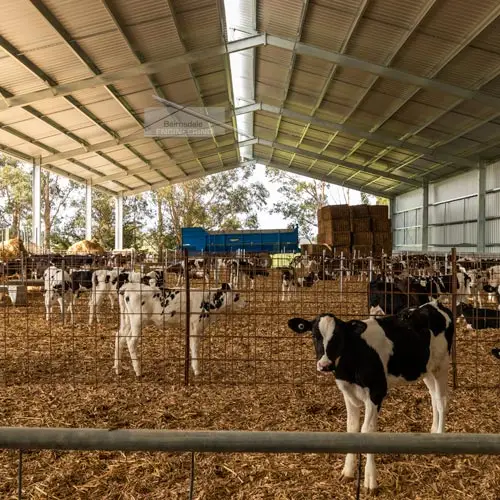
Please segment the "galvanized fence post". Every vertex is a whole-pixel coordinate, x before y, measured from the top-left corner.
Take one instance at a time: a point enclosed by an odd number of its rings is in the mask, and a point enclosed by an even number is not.
[[[188,250],[186,247],[184,251],[185,295],[186,322],[185,329],[185,342],[184,365],[184,385],[189,385],[190,359],[190,286],[189,273]]]
[[[456,301],[457,295],[457,269],[456,248],[454,247],[451,252],[452,262],[452,315],[454,324],[455,334],[453,335],[452,350],[452,366],[453,388],[455,390],[458,386],[457,374],[456,345],[456,333],[457,311],[457,305]]]

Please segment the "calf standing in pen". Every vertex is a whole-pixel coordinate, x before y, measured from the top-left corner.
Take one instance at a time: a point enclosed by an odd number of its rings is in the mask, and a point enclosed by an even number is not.
[[[62,313],[63,311],[63,307],[66,306],[71,318],[71,322],[73,322],[73,298],[71,277],[68,273],[54,266],[50,266],[43,272],[44,288],[44,297],[46,313],[46,320],[49,322],[54,302],[58,302]]]
[[[376,432],[378,416],[382,403],[391,387],[403,383],[415,382],[422,377],[430,392],[433,412],[432,433],[444,433],[447,410],[447,386],[449,359],[454,333],[454,325],[451,311],[437,302],[433,301],[417,308],[404,310],[401,315],[380,317],[363,320],[343,321],[331,314],[322,314],[311,320],[296,318],[289,320],[288,325],[295,332],[301,334],[311,331],[316,354],[318,372],[335,372],[337,385],[343,394],[347,411],[347,432],[359,432],[360,409],[364,404],[365,416],[361,432]],[[377,487],[376,468],[373,454],[368,454],[365,469],[364,487],[372,490]],[[347,454],[342,475],[349,478],[355,477],[355,454]]]
[[[116,336],[115,349],[115,360],[114,369],[118,375],[121,370],[121,352],[126,342],[136,376],[141,376],[141,365],[137,350],[137,346],[143,327],[149,324],[153,324],[159,327],[168,326],[180,326],[180,315],[186,313],[186,290],[182,289],[178,290],[162,289],[152,287],[139,283],[130,283],[122,286],[119,291],[120,299],[120,326]],[[218,290],[210,290],[190,289],[190,339],[191,365],[195,375],[199,375],[199,344],[201,335],[206,327],[217,319],[224,311],[229,311],[234,307],[243,308],[245,303],[238,293],[234,292],[229,284],[223,283]]]
[[[282,282],[282,301],[284,301],[287,297],[289,302],[291,299],[291,291],[295,292],[299,288],[309,288],[313,286],[317,281],[316,275],[312,272],[302,278],[296,278],[294,268],[291,268],[283,270],[281,278]]]
[[[114,310],[115,296],[117,292],[118,284],[119,271],[117,270],[98,270],[93,273],[92,278],[92,286],[89,303],[89,325],[92,325],[95,317],[100,323],[99,310],[105,298],[108,297],[110,302],[111,309]]]

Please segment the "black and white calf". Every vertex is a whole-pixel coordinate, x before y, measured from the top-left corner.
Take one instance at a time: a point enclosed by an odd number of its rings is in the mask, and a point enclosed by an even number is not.
[[[71,287],[76,299],[78,299],[81,294],[92,289],[92,282],[93,272],[86,270],[74,270],[70,273],[71,281]]]
[[[62,313],[63,311],[63,307],[67,307],[67,311],[70,313],[71,321],[73,323],[73,298],[71,277],[68,273],[54,266],[50,266],[43,272],[44,288],[44,297],[46,313],[46,320],[49,322],[54,302],[58,302]]]
[[[500,311],[484,308],[476,308],[468,304],[462,303],[457,307],[457,312],[463,316],[467,324],[467,329],[478,329],[476,330],[492,328],[496,329],[500,328]]]
[[[234,289],[239,288],[241,283],[242,288],[246,286],[246,279],[250,280],[250,289],[254,291],[255,285],[255,280],[257,276],[269,276],[269,271],[263,267],[258,267],[252,259],[232,259],[229,261],[230,271],[230,282]]]
[[[311,320],[296,318],[289,320],[288,325],[295,332],[301,334],[311,331],[316,354],[318,372],[335,372],[337,385],[343,394],[347,411],[347,432],[359,432],[360,408],[365,406],[365,417],[361,432],[376,432],[378,415],[383,401],[391,387],[403,383],[415,382],[422,377],[431,395],[433,414],[431,432],[444,433],[447,410],[447,386],[449,359],[454,333],[454,325],[451,311],[434,300],[418,308],[405,310],[401,315],[380,317],[363,320],[343,321],[331,314],[322,314]],[[376,468],[373,454],[367,454],[364,486],[372,491],[377,485]],[[342,474],[346,477],[355,477],[355,454],[347,454]]]
[[[92,275],[92,285],[89,303],[89,325],[92,325],[95,317],[99,323],[100,322],[99,309],[106,297],[109,299],[112,311],[114,309],[115,299],[118,287],[119,269],[114,270],[96,270]]]
[[[208,284],[210,277],[210,271],[208,266],[208,262],[203,259],[188,259],[188,273],[191,278],[202,279]],[[180,266],[177,272],[178,279],[177,280],[176,286],[181,286],[184,280],[185,274],[185,264],[184,260],[179,263]]]
[[[379,276],[377,279],[370,282],[368,294],[368,303],[370,308],[369,312],[370,316],[382,316],[388,314],[396,314],[406,308],[419,306],[429,302],[429,290],[417,279],[394,280],[394,282],[390,282]]]
[[[295,292],[299,288],[309,288],[313,286],[319,279],[315,273],[311,272],[304,277],[296,278],[293,268],[283,270],[281,278],[282,284],[282,301],[285,301],[286,297],[290,302],[291,298],[291,292]]]
[[[141,365],[137,350],[137,345],[140,338],[143,326],[153,324],[159,327],[168,326],[182,326],[180,315],[186,313],[186,289],[161,289],[138,283],[128,283],[121,287],[119,293],[120,315],[120,326],[116,336],[114,369],[118,375],[121,371],[121,355],[123,347],[127,344],[132,363],[136,376],[141,376]],[[190,289],[190,339],[191,365],[195,375],[199,375],[199,342],[205,328],[224,312],[236,308],[244,307],[245,302],[238,293],[234,292],[229,284],[223,282],[221,287],[215,290]]]

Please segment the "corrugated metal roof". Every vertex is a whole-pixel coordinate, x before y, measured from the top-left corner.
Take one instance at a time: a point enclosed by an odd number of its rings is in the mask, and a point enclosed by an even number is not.
[[[277,107],[272,111],[254,111],[254,136],[276,142],[276,149],[254,143],[253,153],[309,173],[357,188],[369,183],[369,189],[394,194],[415,188],[406,179],[421,181],[423,174],[435,179],[456,172],[460,154],[473,155],[467,165],[473,166],[478,154],[490,159],[500,155],[500,106],[432,89],[415,87],[408,78],[398,81],[385,70],[376,78],[369,64],[388,65],[414,75],[423,75],[466,89],[475,89],[500,99],[500,39],[497,1],[439,0],[429,10],[429,0],[258,0],[241,2],[240,27],[250,34],[254,28],[269,35],[266,44],[246,51],[255,55],[255,82],[241,79],[247,89],[255,89],[256,102]],[[0,53],[0,84],[6,99],[20,96],[32,107],[5,109],[0,97],[0,144],[24,154],[52,158],[59,169],[98,182],[104,176],[119,173],[121,185],[107,180],[103,185],[114,191],[123,190],[123,185],[135,190],[149,189],[149,185],[183,173],[199,175],[203,165],[206,170],[238,162],[237,149],[232,131],[214,138],[148,138],[135,135],[130,146],[112,141],[140,132],[145,108],[160,105],[153,97],[155,85],[169,100],[186,105],[214,105],[230,109],[228,63],[223,54],[191,58],[174,66],[160,68],[149,78],[136,72],[139,64],[179,57],[188,52],[223,46],[219,0],[108,0],[109,11],[103,1],[43,0],[48,13],[24,0],[3,7],[0,30],[6,41]],[[49,88],[45,75],[59,84],[79,82],[66,96],[42,97],[30,93]],[[106,74],[126,69],[137,73],[113,79],[109,90],[99,82],[94,88],[85,80],[102,71]],[[352,63],[336,65],[328,56],[334,51],[357,59],[356,68]],[[301,53],[293,55],[291,41],[301,42]],[[141,179],[125,172],[142,166]],[[370,171],[356,172],[356,166],[369,165]],[[394,142],[401,137],[408,139],[406,147]],[[70,163],[68,155],[74,154],[79,163]],[[59,23],[70,37],[56,31]],[[296,152],[279,150],[280,144]],[[342,158],[347,163],[342,166],[334,164]],[[157,170],[144,166],[147,159]],[[81,146],[91,144],[87,154]],[[439,143],[436,154],[430,148]],[[232,114],[226,113],[228,125]]]

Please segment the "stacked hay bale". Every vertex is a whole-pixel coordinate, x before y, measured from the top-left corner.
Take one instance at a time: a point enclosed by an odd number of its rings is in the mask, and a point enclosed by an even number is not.
[[[350,207],[350,220],[352,235],[352,250],[354,255],[363,257],[370,256],[373,248],[373,237],[371,220],[368,205],[355,205]]]
[[[67,254],[74,255],[103,255],[106,253],[103,247],[97,243],[92,241],[87,240],[83,240],[70,246],[67,251]]]
[[[325,206],[318,211],[318,243],[328,245],[332,247],[333,251],[337,254],[344,251],[344,255],[349,256],[351,251],[351,240],[350,211],[348,205],[336,205],[334,206]]]
[[[373,246],[373,255],[376,257],[380,257],[383,252],[391,256],[393,240],[392,242],[391,220],[389,218],[388,209],[388,205],[371,205],[373,206],[368,206],[372,223],[374,241]]]
[[[357,256],[364,257],[372,255],[377,258],[384,252],[390,255],[392,251],[392,242],[391,223],[388,217],[388,207],[381,205],[337,205],[323,207],[318,212],[318,243],[329,245],[333,248],[336,254],[343,252],[347,256],[355,252]]]

